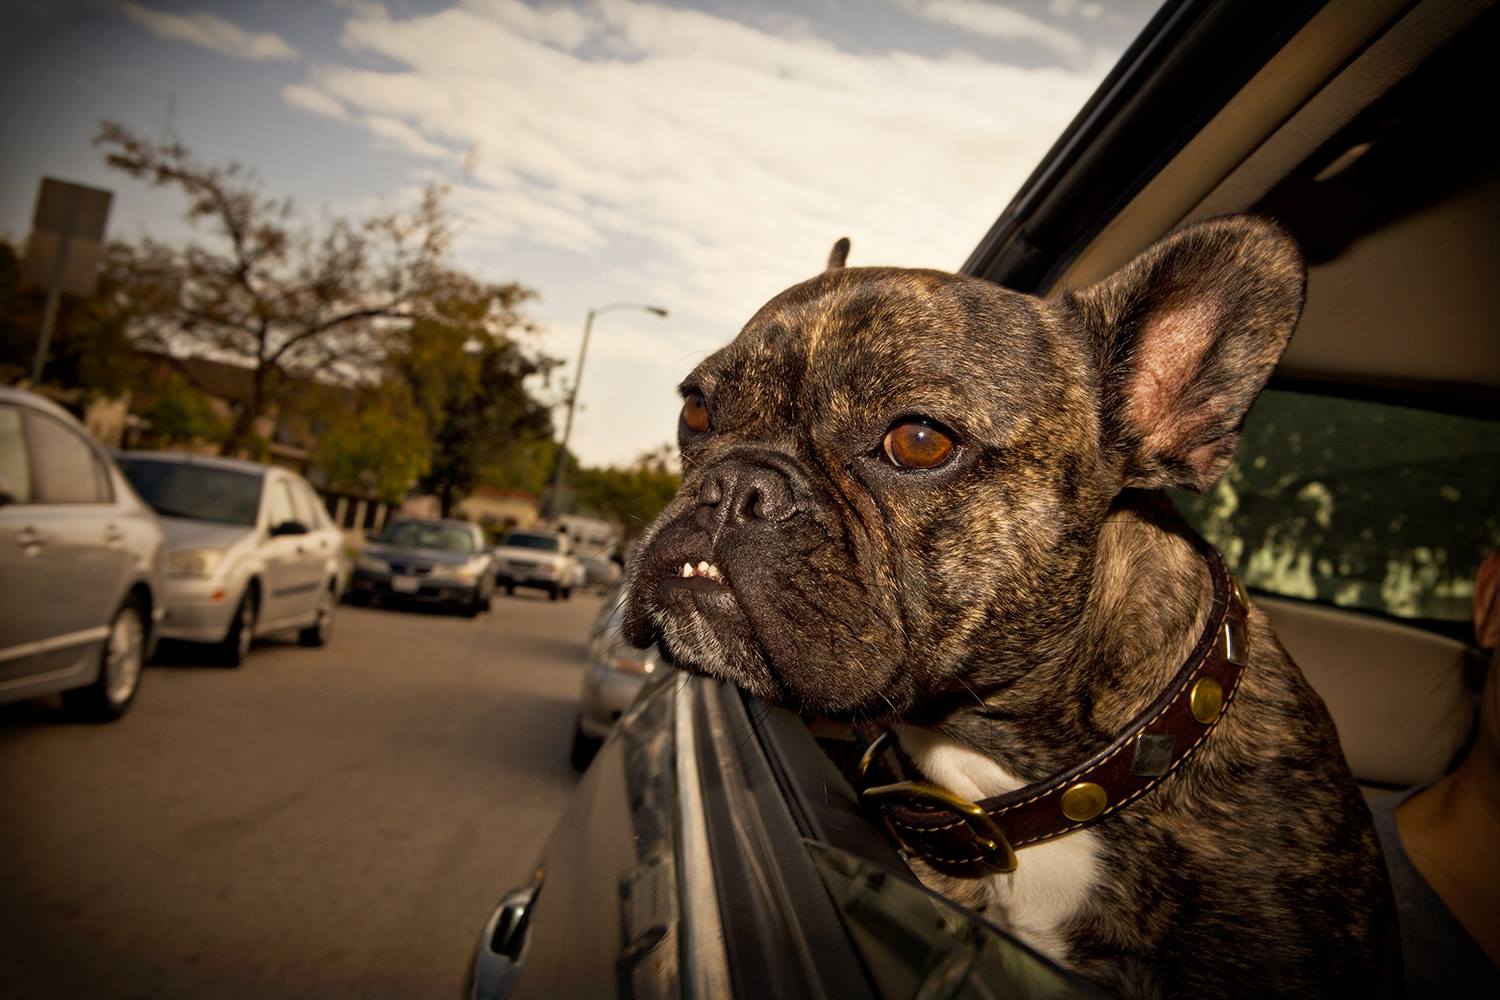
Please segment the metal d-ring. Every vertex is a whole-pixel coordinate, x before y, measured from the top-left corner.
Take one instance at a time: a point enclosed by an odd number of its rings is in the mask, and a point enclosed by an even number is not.
[[[920,781],[903,781],[872,787],[865,787],[865,781],[874,762],[891,744],[891,732],[884,732],[873,741],[862,756],[859,764],[860,798],[862,804],[877,806],[884,801],[894,800],[915,801],[927,807],[943,811],[961,820],[969,829],[977,846],[999,858],[987,863],[1000,872],[1011,872],[1017,868],[1017,859],[1013,848],[1001,828],[985,810],[975,803],[939,786]],[[886,826],[906,854],[922,857],[922,851],[913,848],[885,816]]]

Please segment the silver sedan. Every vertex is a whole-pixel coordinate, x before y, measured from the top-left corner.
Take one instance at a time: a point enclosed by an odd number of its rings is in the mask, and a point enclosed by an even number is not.
[[[279,630],[297,629],[303,645],[322,646],[330,637],[342,579],[342,536],[327,515],[313,490],[302,478],[285,469],[243,461],[164,452],[127,452],[118,456],[121,467],[137,491],[160,517],[168,542],[166,603],[169,611],[161,633],[164,638],[212,644],[225,664],[237,666],[246,658],[255,637]]]
[[[0,387],[0,605],[0,704],[61,691],[68,709],[97,722],[118,719],[133,702],[163,614],[163,533],[151,510],[141,502],[105,452],[66,411],[37,395]]]

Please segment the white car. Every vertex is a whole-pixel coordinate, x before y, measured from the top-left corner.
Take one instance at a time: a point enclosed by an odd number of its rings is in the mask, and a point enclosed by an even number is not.
[[[542,530],[508,532],[494,551],[497,561],[496,582],[511,596],[517,587],[528,587],[545,590],[552,600],[569,598],[574,587],[579,585],[579,564],[572,554],[568,537],[560,533]]]
[[[128,452],[118,455],[119,464],[136,491],[157,513],[167,537],[166,617],[161,637],[214,645],[226,665],[241,665],[255,637],[279,630],[298,629],[301,644],[321,647],[330,638],[342,580],[343,540],[312,488],[299,476],[287,470],[251,462],[163,452]]]

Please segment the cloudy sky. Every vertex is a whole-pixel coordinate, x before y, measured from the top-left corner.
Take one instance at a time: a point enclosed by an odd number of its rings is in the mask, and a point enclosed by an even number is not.
[[[0,13],[0,238],[24,240],[38,178],[45,174],[115,189],[111,235],[186,237],[176,200],[106,171],[91,140],[105,117],[149,133],[169,126],[204,158],[253,164],[271,192],[292,195],[313,217],[401,204],[434,176],[449,184],[462,229],[457,262],[487,280],[519,280],[537,290],[543,349],[572,363],[587,308],[620,300],[661,304],[671,317],[616,311],[597,321],[572,445],[586,462],[623,462],[674,436],[678,404],[672,388],[702,355],[730,339],[761,301],[819,269],[835,237],[852,237],[851,263],[957,267],[1157,5],[1149,0],[824,0],[530,3],[507,0],[244,0],[214,3],[9,0]]]

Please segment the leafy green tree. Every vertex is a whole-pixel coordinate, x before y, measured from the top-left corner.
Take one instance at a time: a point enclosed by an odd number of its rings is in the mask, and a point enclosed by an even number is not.
[[[314,464],[323,470],[334,489],[359,495],[373,495],[389,502],[399,501],[415,481],[427,472],[432,455],[426,418],[404,381],[392,380],[354,393],[347,405],[336,409],[329,417],[313,457]]]
[[[162,446],[199,442],[220,443],[228,430],[227,424],[214,410],[208,398],[179,375],[170,372],[155,379],[139,404],[134,407],[136,414],[148,422],[153,443]]]
[[[523,443],[551,436],[550,408],[533,395],[527,383],[550,370],[556,362],[529,349],[524,341],[535,331],[520,309],[535,294],[519,284],[487,285],[467,284],[442,301],[433,316],[412,323],[388,358],[391,372],[405,384],[423,415],[432,441],[426,472],[418,480],[418,490],[435,495],[445,516],[478,484],[486,471]]]

